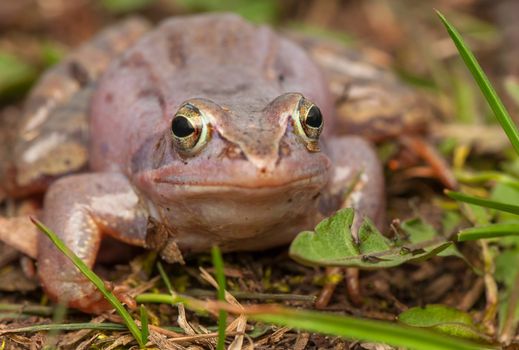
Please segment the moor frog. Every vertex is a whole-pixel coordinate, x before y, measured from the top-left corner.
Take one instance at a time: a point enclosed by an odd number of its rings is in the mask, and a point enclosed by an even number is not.
[[[149,231],[167,231],[167,239],[151,244],[170,260],[177,253],[204,251],[216,243],[225,251],[263,249],[289,243],[299,231],[311,228],[323,217],[344,206],[353,206],[360,217],[366,216],[380,224],[385,208],[382,168],[371,145],[358,136],[340,136],[341,122],[335,118],[337,99],[330,90],[336,77],[357,71],[366,82],[378,71],[371,66],[360,68],[362,61],[341,67],[344,62],[334,60],[326,78],[305,49],[267,27],[253,25],[232,14],[208,14],[167,20],[151,31],[139,20],[132,20],[102,33],[44,76],[32,91],[13,153],[12,181],[6,187],[6,193],[29,193],[49,187],[45,196],[42,221],[58,234],[73,251],[92,267],[95,261],[103,234],[140,247],[150,245]],[[109,307],[100,294],[46,238],[41,235],[36,252],[40,279],[48,295],[85,311],[98,312]],[[391,112],[397,89],[389,82],[384,93],[390,97],[380,104],[378,113]],[[390,121],[383,129],[390,129],[395,121]],[[363,114],[363,110],[353,108],[353,113]],[[409,102],[401,109],[412,110]]]

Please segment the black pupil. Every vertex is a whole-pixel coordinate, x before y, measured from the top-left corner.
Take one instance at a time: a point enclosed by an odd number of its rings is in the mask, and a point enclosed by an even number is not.
[[[172,124],[172,131],[175,136],[180,137],[185,137],[191,135],[195,130],[193,126],[189,120],[186,117],[182,116],[178,116],[173,119]]]
[[[318,128],[321,126],[323,121],[321,112],[318,107],[314,106],[312,106],[309,111],[307,117],[305,121],[307,125],[314,128]]]

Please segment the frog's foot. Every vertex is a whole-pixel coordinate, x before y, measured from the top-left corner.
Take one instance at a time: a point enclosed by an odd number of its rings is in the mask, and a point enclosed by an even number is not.
[[[354,240],[358,242],[359,230],[365,218],[371,219],[379,229],[383,225],[385,213],[385,200],[384,183],[382,167],[372,146],[361,138],[353,136],[333,138],[328,145],[330,155],[333,160],[335,167],[333,176],[329,191],[330,196],[326,199],[330,202],[328,206],[333,205],[337,208],[352,207],[355,211],[355,216],[350,230]],[[358,272],[357,268],[339,269],[327,269],[327,276],[329,281],[323,289],[319,298],[317,306],[322,308],[327,305],[337,285],[342,279],[345,272],[348,296],[351,302],[357,305],[362,303],[361,293],[359,289]],[[326,203],[322,205],[326,210]]]
[[[357,230],[365,217],[369,218],[380,228],[384,221],[385,211],[385,199],[383,170],[375,151],[371,145],[360,137],[352,136],[345,136],[332,139],[327,145],[331,157],[334,163],[334,171],[329,190],[330,196],[328,200],[334,203],[335,209],[340,208],[351,207],[355,209],[355,219],[351,230]]]
[[[86,174],[67,177],[60,179],[51,186],[45,197],[43,223],[53,230],[70,249],[90,267],[94,265],[101,242],[102,234],[108,234],[127,243],[143,246],[146,232],[147,217],[138,196],[123,175],[114,173],[101,173],[99,174]],[[44,236],[40,236],[38,243],[38,272],[42,285],[50,297],[69,306],[90,313],[98,313],[112,308],[92,283]]]

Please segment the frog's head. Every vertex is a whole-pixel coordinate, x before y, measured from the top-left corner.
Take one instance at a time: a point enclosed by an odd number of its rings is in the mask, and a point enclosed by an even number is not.
[[[180,103],[171,117],[169,127],[153,145],[154,168],[140,173],[146,180],[147,192],[151,191],[158,207],[168,210],[175,224],[196,231],[195,225],[202,231],[214,226],[217,235],[226,226],[226,236],[253,236],[260,226],[277,224],[281,221],[300,220],[305,213],[309,215],[321,190],[328,181],[331,163],[325,153],[321,151],[321,136],[325,122],[319,107],[300,93],[285,93],[266,102],[255,101],[223,102],[217,103],[206,98],[192,98]]]
[[[157,148],[157,152],[165,151],[156,167],[155,179],[156,183],[168,183],[172,185],[223,186],[250,188],[280,187],[301,181],[327,180],[327,170],[331,166],[327,156],[320,152],[320,137],[324,127],[324,119],[319,107],[300,93],[285,93],[259,107],[257,101],[241,101],[233,105],[225,103],[220,104],[205,98],[195,98],[184,101],[172,116],[169,127],[160,142],[164,144]]]

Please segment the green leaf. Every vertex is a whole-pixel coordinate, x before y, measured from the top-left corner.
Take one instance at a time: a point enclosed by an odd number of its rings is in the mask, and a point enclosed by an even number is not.
[[[419,218],[404,221],[401,225],[402,230],[415,242],[425,241],[432,240],[440,236],[438,233],[432,226],[420,219]],[[445,257],[448,256],[455,256],[460,258],[464,260],[468,263],[466,259],[458,250],[454,244],[452,244],[436,254],[439,256]]]
[[[37,78],[37,69],[29,64],[22,61],[19,57],[6,53],[0,53],[0,101],[4,101],[10,98],[15,97],[25,92],[32,83]]]
[[[466,65],[486,99],[488,103],[509,139],[517,154],[519,154],[519,132],[508,112],[478,62],[474,55],[468,47],[459,33],[447,20],[439,11],[436,12],[443,23]]]
[[[486,239],[507,236],[515,236],[519,235],[519,223],[507,223],[503,224],[493,224],[491,225],[474,227],[461,230],[458,234],[458,241],[467,241],[481,239]]]
[[[218,300],[225,301],[225,291],[226,285],[225,280],[223,260],[218,246],[212,246],[212,257],[213,263],[215,270],[216,278],[218,285]],[[223,310],[219,310],[218,327],[218,335],[217,350],[224,350],[225,345],[226,331],[226,326],[227,312]]]
[[[512,248],[496,254],[495,261],[495,271],[494,276],[497,282],[501,283],[507,288],[512,288],[514,283],[515,276],[519,270],[519,248]]]
[[[449,236],[453,234],[461,224],[463,219],[463,217],[461,213],[457,210],[456,211],[450,210],[446,210],[443,212],[442,219],[442,231],[445,236]]]
[[[42,223],[36,219],[31,218],[31,220],[37,227],[40,231],[44,233],[61,252],[80,270],[83,275],[91,281],[116,310],[142,349],[144,345],[142,341],[143,338],[140,330],[131,316],[114,294],[106,288],[104,281],[93,272],[73,251],[69,249],[59,237]]]
[[[464,202],[474,204],[480,206],[499,210],[519,215],[519,205],[512,204],[500,202],[495,201],[479,197],[470,196],[462,193],[447,190],[445,192],[447,196],[453,199]]]
[[[257,312],[250,314],[251,318],[262,321],[313,332],[317,332],[359,340],[383,343],[408,349],[433,350],[463,350],[490,349],[491,347],[473,343],[462,339],[441,334],[435,331],[386,322],[328,313],[290,309],[278,307],[268,309],[264,312]]]
[[[351,227],[354,215],[353,209],[347,208],[339,211],[334,215],[324,220],[316,226],[315,232],[309,231],[301,232],[290,245],[290,256],[295,260],[306,265],[331,266],[342,266],[366,268],[383,268],[396,266],[407,262],[420,261],[436,255],[450,246],[453,242],[448,242],[444,237],[434,236],[434,232],[415,230],[408,231],[409,237],[404,240],[392,241],[383,236],[369,221],[364,221],[359,230],[359,245],[355,244],[351,235]]]
[[[423,241],[432,239],[438,235],[435,229],[430,225],[426,223],[421,219],[415,218],[416,219],[405,220],[401,225],[402,230],[408,235],[417,241]]]
[[[429,328],[455,336],[479,340],[491,340],[478,330],[470,315],[466,313],[444,305],[428,305],[425,307],[416,307],[409,309],[398,316],[400,322],[410,326],[425,328]]]

